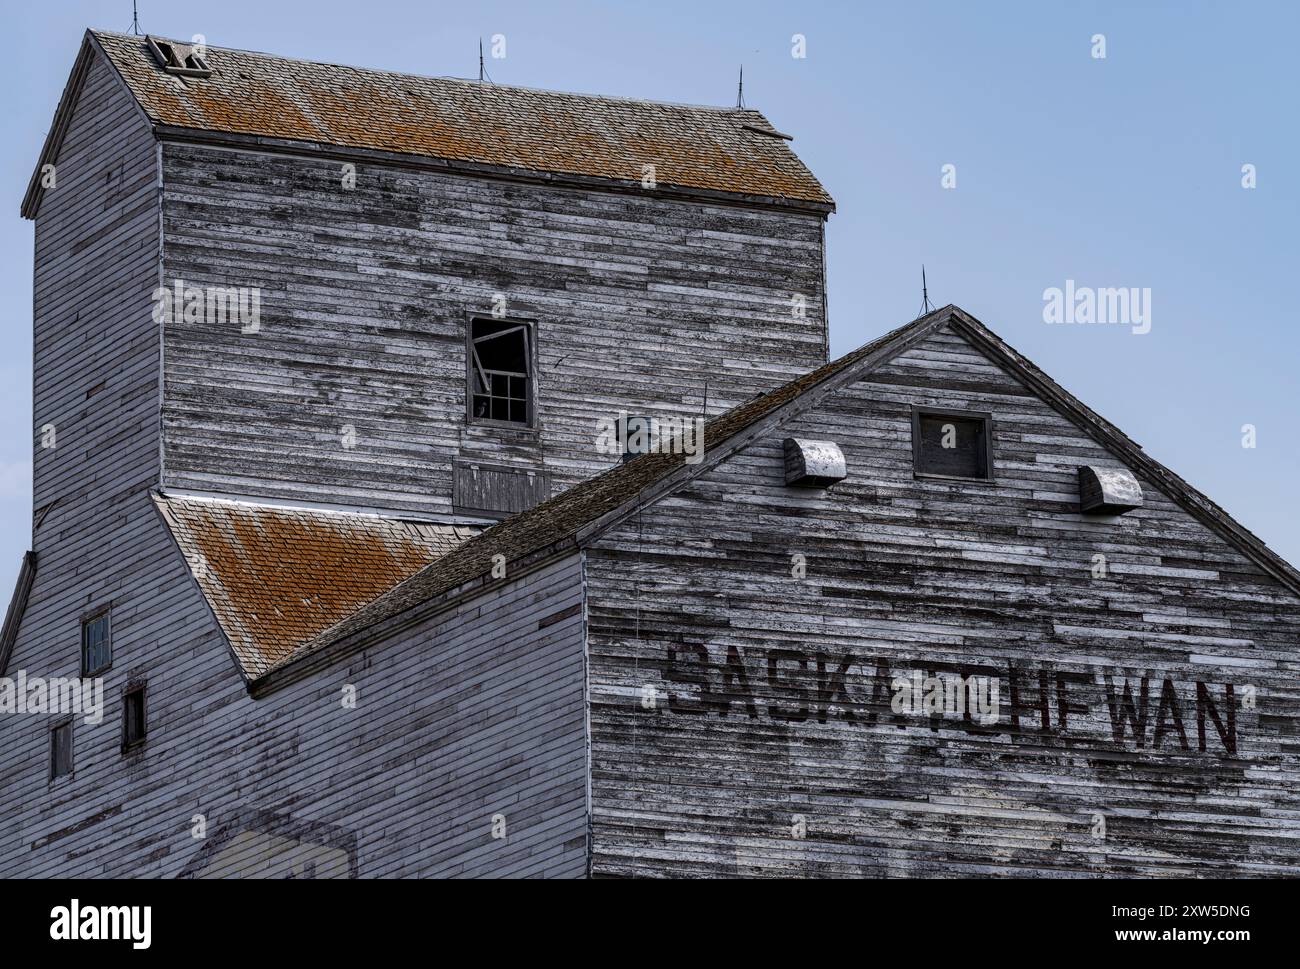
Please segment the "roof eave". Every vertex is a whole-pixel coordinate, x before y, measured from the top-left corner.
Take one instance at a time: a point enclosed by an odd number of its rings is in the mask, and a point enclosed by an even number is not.
[[[35,550],[30,550],[24,553],[15,589],[0,632],[0,676],[5,675],[9,661],[27,606],[31,589],[35,579],[38,561]]]
[[[87,29],[77,56],[61,97],[20,208],[22,218],[36,220],[44,194],[42,175],[46,165],[55,163],[86,77],[95,56],[102,57],[146,124],[153,128],[153,123],[136,96],[100,44],[93,30]]]
[[[94,52],[91,33],[87,30],[62,94],[20,208],[21,217],[35,220],[44,191],[42,175],[46,165],[54,162],[71,119],[73,106],[77,100]]]
[[[279,154],[326,158],[333,160],[372,163],[412,170],[432,171],[517,182],[624,194],[754,208],[791,210],[809,213],[825,218],[836,210],[834,201],[739,193],[659,182],[655,189],[645,189],[639,181],[502,166],[462,160],[339,145],[333,143],[291,139],[157,123],[154,133],[164,142],[202,145]]]

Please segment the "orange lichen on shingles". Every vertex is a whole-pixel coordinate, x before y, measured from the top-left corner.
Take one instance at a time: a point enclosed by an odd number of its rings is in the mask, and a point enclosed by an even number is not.
[[[403,522],[372,515],[307,511],[204,499],[158,498],[159,503],[197,579],[248,674],[257,676],[300,645],[343,619],[450,550],[474,532],[470,529]]]
[[[829,204],[833,201],[784,140],[745,128],[772,129],[759,111],[664,104],[407,75],[290,60],[270,55],[208,47],[207,60],[215,72],[209,77],[180,81],[155,63],[142,37],[95,31],[95,36],[153,120],[166,125],[394,152],[508,168],[641,182],[644,165],[655,165],[656,184]]]
[[[238,96],[211,95],[201,81],[190,82],[193,102],[199,109],[199,120],[202,126],[219,130],[256,131],[277,137],[313,140],[330,140],[331,133],[327,128],[314,122],[291,97],[287,96],[276,86],[254,76],[242,81]]]

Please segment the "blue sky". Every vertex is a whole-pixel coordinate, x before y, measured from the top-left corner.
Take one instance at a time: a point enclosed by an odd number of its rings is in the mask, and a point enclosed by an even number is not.
[[[1292,45],[1300,29],[1300,4],[1288,2],[854,3],[735,2],[441,4],[408,0],[281,2],[141,0],[142,30],[184,39],[201,32],[211,44],[423,74],[475,76],[478,38],[506,37],[506,58],[487,62],[498,83],[718,105],[734,104],[738,64],[745,64],[745,101],[795,138],[794,147],[839,202],[827,232],[832,353],[838,355],[915,316],[921,305],[919,267],[926,264],[932,301],[963,306],[1293,562],[1300,562],[1295,378],[1300,346],[1293,292],[1296,273],[1300,72]],[[0,440],[0,595],[7,597],[30,536],[32,227],[16,211],[86,26],[127,30],[131,3],[69,1],[18,6],[8,14],[19,38],[0,68],[10,103],[2,163],[10,200],[0,231],[3,320],[0,403],[7,417]],[[1151,331],[1140,336],[1121,326],[1053,326],[1043,322],[1044,289],[1079,285],[1151,290]],[[1257,447],[1242,448],[1242,425],[1257,427]],[[941,187],[942,166],[955,165],[956,188]],[[1241,187],[1245,164],[1256,166],[1257,187]],[[806,37],[806,57],[790,56],[795,33]],[[1105,35],[1106,59],[1091,56],[1097,33]]]

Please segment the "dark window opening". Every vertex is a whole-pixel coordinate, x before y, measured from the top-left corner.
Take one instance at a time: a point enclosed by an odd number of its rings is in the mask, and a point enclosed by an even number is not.
[[[471,324],[470,359],[470,384],[471,412],[473,419],[530,426],[532,422],[532,407],[533,395],[531,329],[530,324],[508,321],[474,319]]]
[[[146,687],[142,684],[128,689],[124,695],[122,740],[124,750],[143,743],[147,734],[146,707]]]
[[[991,414],[933,411],[913,409],[913,424],[914,471],[917,475],[976,480],[992,480],[991,446],[992,426]]]
[[[82,621],[82,676],[93,676],[109,668],[112,662],[110,617],[108,612],[104,612]]]
[[[53,727],[50,732],[50,773],[51,779],[72,774],[73,768],[72,721],[70,720]]]

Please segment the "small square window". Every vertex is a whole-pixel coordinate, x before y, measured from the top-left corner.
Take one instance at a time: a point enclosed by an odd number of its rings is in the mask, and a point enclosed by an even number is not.
[[[111,667],[112,659],[110,616],[109,612],[105,611],[82,621],[82,677],[95,676]]]
[[[957,412],[914,408],[912,416],[913,430],[914,471],[917,476],[992,481],[991,441],[992,435],[992,419],[990,414],[974,412]]]
[[[147,732],[146,685],[140,684],[129,688],[123,695],[123,717],[122,740],[124,750],[140,745],[146,740]]]
[[[73,771],[73,749],[72,736],[73,726],[72,721],[68,720],[53,727],[50,732],[50,779],[71,775]]]
[[[531,426],[534,394],[532,325],[524,322],[489,319],[473,319],[470,326],[469,361],[469,411],[471,420],[476,421]]]

